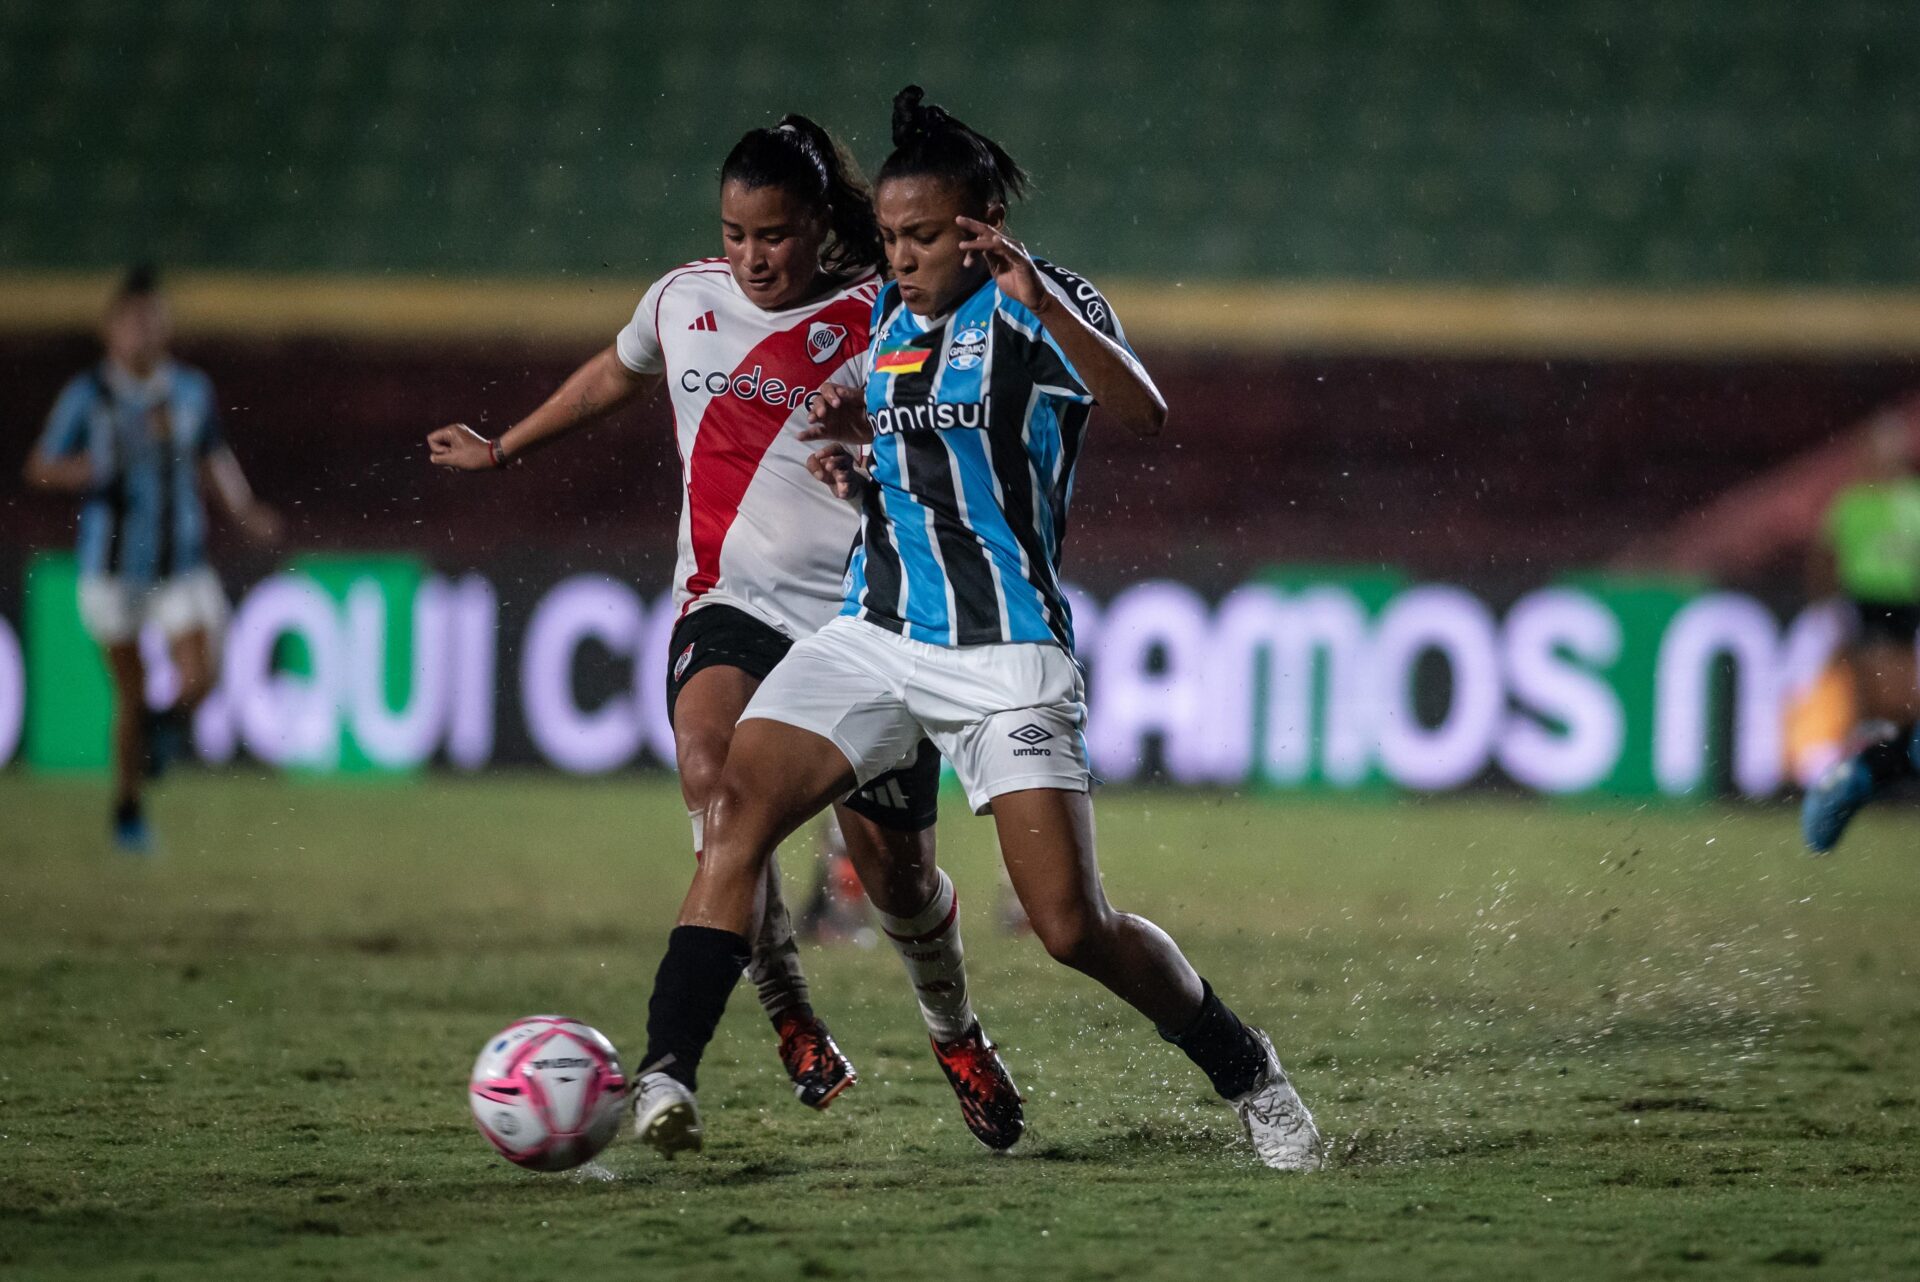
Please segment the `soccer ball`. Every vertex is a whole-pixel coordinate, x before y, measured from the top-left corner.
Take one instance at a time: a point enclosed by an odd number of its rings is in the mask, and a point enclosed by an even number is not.
[[[565,1170],[586,1163],[610,1143],[619,1130],[627,1086],[614,1046],[601,1033],[584,1023],[561,1016],[540,1016],[520,1019],[487,1041],[474,1065],[470,1081],[469,1102],[478,1129],[507,1160],[541,1172]]]

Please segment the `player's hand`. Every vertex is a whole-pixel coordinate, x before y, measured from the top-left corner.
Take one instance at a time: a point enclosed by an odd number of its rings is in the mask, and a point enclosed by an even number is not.
[[[863,446],[872,442],[872,431],[866,415],[864,390],[828,382],[811,398],[808,405],[808,425],[797,434],[801,441],[827,441],[842,445]]]
[[[965,216],[958,216],[955,221],[970,236],[959,244],[966,253],[966,262],[970,267],[976,255],[984,262],[1001,293],[1026,307],[1037,316],[1043,315],[1054,299],[1042,282],[1037,268],[1023,245],[1004,230]]]
[[[837,498],[847,499],[857,497],[871,479],[861,468],[853,456],[842,446],[835,444],[814,453],[807,460],[808,470],[831,490]]]
[[[495,455],[488,439],[475,432],[464,423],[453,423],[435,430],[426,437],[432,464],[457,470],[478,471],[496,468]]]

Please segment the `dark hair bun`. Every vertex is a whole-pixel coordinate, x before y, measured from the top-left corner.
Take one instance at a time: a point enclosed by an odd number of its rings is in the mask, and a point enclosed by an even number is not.
[[[896,147],[904,146],[914,140],[927,137],[937,132],[948,115],[940,106],[924,104],[925,92],[919,85],[908,85],[895,96],[892,114],[892,141]]]
[[[1029,176],[998,143],[965,124],[939,105],[926,103],[924,90],[918,85],[907,85],[893,99],[892,130],[894,150],[880,170],[880,180],[916,174],[936,175],[962,186],[974,208],[984,211],[991,203],[1004,203],[1025,194]]]

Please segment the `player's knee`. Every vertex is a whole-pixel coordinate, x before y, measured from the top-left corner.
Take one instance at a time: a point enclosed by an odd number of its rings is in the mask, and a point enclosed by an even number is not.
[[[198,707],[211,693],[213,683],[210,672],[203,667],[181,671],[178,702],[181,707],[189,711]]]
[[[724,740],[707,737],[681,739],[677,747],[677,761],[683,795],[691,809],[706,806],[721,782],[726,762],[727,745]]]
[[[1032,927],[1043,946],[1053,959],[1075,970],[1086,970],[1104,956],[1111,931],[1110,914],[1088,906],[1074,905],[1030,916]]]
[[[761,796],[740,772],[729,772],[722,767],[713,771],[705,787],[706,844],[709,855],[718,850],[728,851],[758,846],[761,829],[765,826]]]
[[[848,850],[869,900],[883,912],[900,917],[914,916],[929,904],[940,888],[931,831],[907,833],[885,828],[862,816],[849,812],[842,815],[841,826]]]

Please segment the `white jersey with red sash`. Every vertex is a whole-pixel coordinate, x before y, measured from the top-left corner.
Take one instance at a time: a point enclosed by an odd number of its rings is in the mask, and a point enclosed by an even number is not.
[[[859,521],[855,505],[836,498],[806,470],[806,458],[817,447],[796,439],[807,420],[807,399],[829,380],[854,388],[864,385],[871,314],[881,281],[870,273],[804,305],[765,312],[744,296],[723,259],[707,259],[674,269],[652,285],[616,341],[617,356],[633,372],[663,376],[672,403],[684,486],[673,597],[679,614],[717,602],[740,609],[797,638],[813,633],[840,609],[845,570]]]

